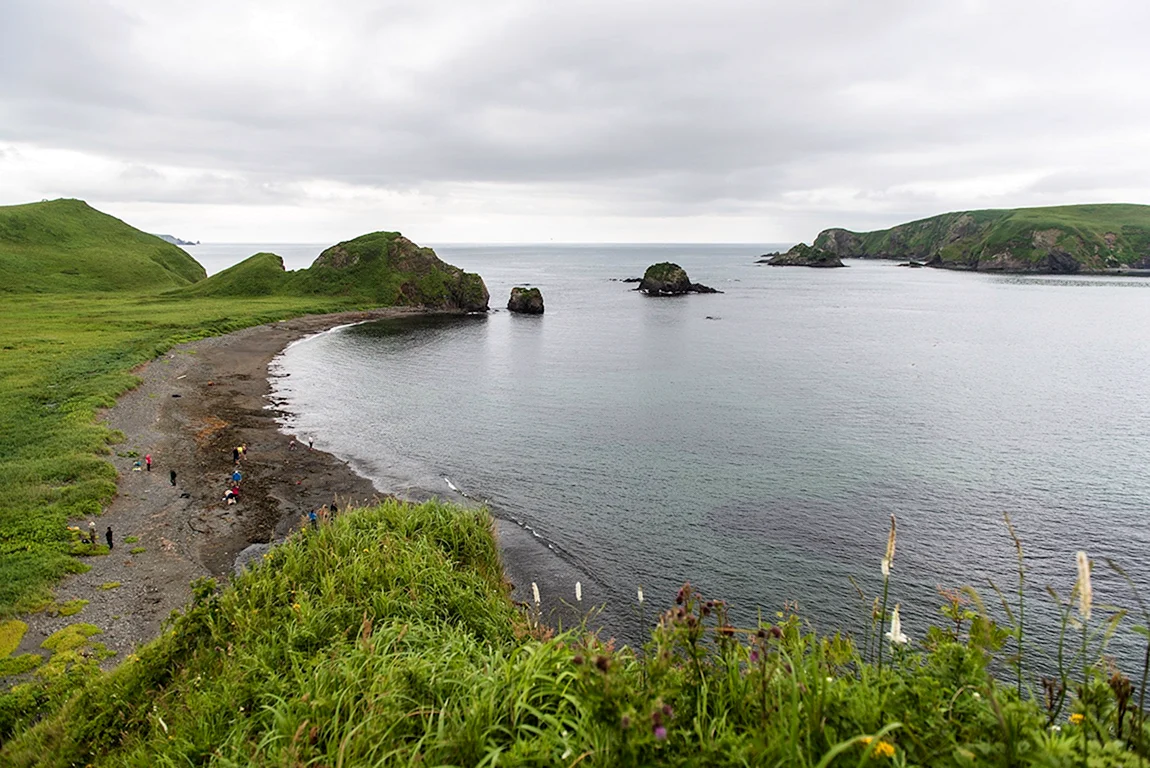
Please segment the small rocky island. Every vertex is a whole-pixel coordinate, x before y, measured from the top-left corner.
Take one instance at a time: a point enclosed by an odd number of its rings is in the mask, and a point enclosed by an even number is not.
[[[772,266],[801,266],[821,268],[832,268],[845,266],[837,255],[821,248],[809,246],[801,243],[794,246],[785,253],[766,254],[755,263],[766,264]]]
[[[512,287],[510,296],[507,306],[508,310],[515,313],[532,314],[544,314],[543,298],[540,289],[533,287]]]
[[[684,269],[679,265],[669,262],[661,262],[648,267],[636,290],[641,291],[649,296],[667,296],[682,295],[688,293],[722,293],[716,289],[697,283],[692,283]]]

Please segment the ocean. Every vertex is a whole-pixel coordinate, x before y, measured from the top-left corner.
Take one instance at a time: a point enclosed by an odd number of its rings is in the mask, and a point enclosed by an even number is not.
[[[1028,636],[1053,651],[1059,611],[1046,586],[1067,599],[1075,579],[1074,552],[1084,548],[1095,561],[1095,601],[1135,608],[1132,592],[1104,559],[1116,561],[1144,591],[1150,587],[1147,511],[1150,506],[1150,405],[1144,392],[1150,367],[1150,282],[1143,279],[970,274],[852,260],[847,269],[770,268],[753,262],[778,245],[731,245],[441,246],[440,258],[485,277],[494,311],[485,316],[411,318],[344,327],[294,343],[277,359],[276,397],[287,402],[285,428],[342,457],[386,492],[487,504],[514,549],[516,597],[526,600],[533,580],[543,589],[543,613],[569,623],[584,615],[624,642],[637,643],[686,580],[706,597],[725,600],[736,623],[748,624],[794,609],[819,630],[860,631],[882,586],[880,567],[892,513],[898,520],[898,548],[891,573],[890,604],[900,603],[906,633],[920,640],[928,624],[942,624],[940,589],[971,585],[1001,619],[997,589],[1016,600],[1018,562],[1002,515],[1010,514],[1026,556]],[[722,294],[648,298],[621,281],[660,261],[673,261]],[[517,316],[502,309],[512,285],[538,285],[547,306],[543,316]],[[1113,648],[1122,660],[1139,655],[1128,630]],[[576,605],[574,582],[581,582],[583,602]]]

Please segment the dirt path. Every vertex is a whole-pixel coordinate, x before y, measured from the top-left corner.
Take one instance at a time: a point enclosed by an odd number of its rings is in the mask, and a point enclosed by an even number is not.
[[[178,346],[137,370],[141,385],[121,398],[102,420],[125,435],[112,460],[119,473],[119,494],[96,523],[102,544],[107,526],[113,529],[114,548],[110,556],[89,558],[90,572],[65,579],[56,590],[58,603],[77,598],[91,601],[79,614],[63,617],[40,613],[24,617],[30,626],[18,652],[38,652],[41,641],[59,628],[78,621],[94,624],[104,631],[96,639],[118,653],[104,663],[111,668],[139,645],[157,636],[164,618],[188,602],[190,581],[201,576],[228,576],[239,553],[253,543],[268,542],[309,510],[328,503],[369,500],[378,494],[372,483],[329,454],[309,450],[306,442],[289,451],[290,437],[280,433],[269,405],[268,363],[291,341],[344,323],[410,314],[419,310],[391,309],[377,311],[303,317]],[[246,443],[247,452],[239,467],[242,475],[240,503],[229,507],[222,501],[233,471],[232,449]],[[133,471],[134,461],[151,453],[152,471]],[[87,519],[72,522],[87,530]]]

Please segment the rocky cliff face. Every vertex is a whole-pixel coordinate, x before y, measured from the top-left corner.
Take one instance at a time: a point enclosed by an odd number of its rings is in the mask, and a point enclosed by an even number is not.
[[[912,222],[876,232],[858,233],[838,228],[825,230],[815,239],[814,246],[842,258],[868,258],[922,261],[931,266],[961,270],[1054,273],[1103,272],[1150,268],[1150,206],[1120,205],[1086,205],[1045,208],[957,212]]]

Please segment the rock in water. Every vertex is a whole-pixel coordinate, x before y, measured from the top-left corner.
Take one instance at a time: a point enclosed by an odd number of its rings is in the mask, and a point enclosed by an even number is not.
[[[544,314],[544,308],[543,296],[538,288],[512,287],[507,309],[512,312],[530,314]]]
[[[662,262],[648,267],[637,289],[650,296],[680,295],[692,292],[701,293],[721,293],[717,290],[700,284],[691,283],[684,269],[679,265],[668,262]]]
[[[766,263],[772,266],[801,266],[827,268],[840,267],[845,266],[836,254],[823,249],[810,246],[801,243],[794,246],[784,254],[777,254],[771,257]]]

